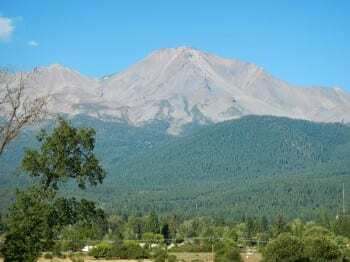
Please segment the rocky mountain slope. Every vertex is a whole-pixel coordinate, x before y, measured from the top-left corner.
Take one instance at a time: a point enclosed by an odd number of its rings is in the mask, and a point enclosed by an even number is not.
[[[168,132],[175,134],[180,133],[186,124],[195,123],[219,122],[248,115],[268,115],[279,116],[323,122],[350,122],[350,94],[339,88],[312,87],[303,87],[291,85],[272,76],[263,69],[253,64],[239,61],[226,59],[195,49],[184,47],[157,50],[125,71],[97,80],[82,75],[75,71],[59,65],[37,68],[27,74],[31,86],[35,89],[34,93],[50,95],[50,111],[54,113],[66,113],[70,115],[85,114],[102,119],[109,119],[122,120],[137,126],[156,120],[167,121],[170,125]]]

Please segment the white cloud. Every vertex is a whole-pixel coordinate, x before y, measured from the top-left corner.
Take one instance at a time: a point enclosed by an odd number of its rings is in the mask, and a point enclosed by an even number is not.
[[[32,40],[28,42],[28,45],[32,47],[38,47],[39,46],[38,42],[37,42],[33,40]]]
[[[6,17],[0,16],[0,41],[4,41],[9,40],[13,32],[15,27],[14,26],[12,19]]]

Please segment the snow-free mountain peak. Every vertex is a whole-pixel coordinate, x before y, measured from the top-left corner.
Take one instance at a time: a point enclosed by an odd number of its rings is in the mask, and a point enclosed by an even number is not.
[[[51,96],[51,111],[55,113],[63,112],[71,115],[80,114],[87,114],[95,117],[122,120],[134,125],[141,125],[156,120],[166,121],[170,124],[169,132],[176,134],[180,132],[186,124],[197,123],[219,122],[240,117],[246,115],[271,115],[325,122],[345,121],[350,123],[350,94],[342,89],[318,87],[309,88],[292,85],[272,76],[260,67],[250,63],[225,58],[190,47],[158,49],[131,67],[119,73],[97,80],[82,75],[78,72],[57,64],[33,70],[29,75],[37,92]]]

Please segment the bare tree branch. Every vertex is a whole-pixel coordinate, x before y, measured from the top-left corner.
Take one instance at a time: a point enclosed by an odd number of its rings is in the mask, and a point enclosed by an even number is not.
[[[18,136],[22,129],[26,126],[41,120],[47,113],[46,107],[48,98],[44,96],[40,97],[36,97],[32,94],[30,92],[26,85],[27,76],[23,74],[12,74],[6,70],[0,70],[0,157],[6,147],[12,140]]]

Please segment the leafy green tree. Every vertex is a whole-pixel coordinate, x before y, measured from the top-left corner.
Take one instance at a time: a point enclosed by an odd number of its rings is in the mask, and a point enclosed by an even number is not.
[[[257,222],[258,232],[259,232],[263,233],[268,231],[269,222],[268,221],[266,217],[267,216],[263,216],[259,218]]]
[[[234,242],[230,241],[224,241],[226,242],[220,244],[220,246],[216,246],[216,250],[215,255],[214,262],[239,262],[243,261],[240,255],[239,249],[235,246]]]
[[[334,221],[333,230],[335,233],[350,238],[350,216],[340,216],[339,218]]]
[[[331,226],[329,214],[324,210],[321,210],[317,218],[317,222],[322,226],[329,229]]]
[[[302,241],[298,238],[294,236],[289,233],[282,233],[275,239],[269,242],[263,251],[263,261],[268,262],[277,262],[281,261],[290,262],[296,262],[307,261],[304,255],[304,245]]]
[[[109,230],[114,234],[120,235],[123,223],[124,222],[120,216],[113,214],[114,215],[110,215],[107,219],[108,221]]]
[[[248,217],[246,221],[246,229],[245,236],[247,239],[251,239],[254,232],[254,220],[250,217]]]
[[[308,257],[311,262],[326,261],[335,261],[341,257],[341,251],[334,240],[329,237],[319,235],[321,236],[315,236],[307,237],[304,239],[305,247],[304,251],[306,256]]]
[[[72,179],[76,181],[79,187],[84,189],[87,181],[92,186],[102,182],[105,176],[105,172],[99,163],[93,152],[95,144],[95,134],[94,130],[86,128],[77,129],[70,126],[69,122],[59,117],[58,125],[50,135],[43,130],[38,138],[41,143],[40,150],[31,150],[27,151],[22,162],[22,167],[30,176],[39,178],[39,183],[17,194],[15,202],[9,211],[6,238],[2,252],[6,261],[30,262],[35,261],[42,251],[53,246],[53,240],[59,233],[63,226],[80,224],[84,229],[89,230],[97,224],[105,220],[103,211],[95,208],[94,203],[84,200],[79,203],[74,199],[57,199],[56,195],[60,184]],[[93,219],[97,221],[92,223]]]
[[[39,142],[41,142],[40,150],[29,150],[26,152],[22,162],[22,167],[30,176],[39,178],[44,189],[51,187],[57,189],[60,182],[65,182],[70,178],[75,180],[80,188],[85,188],[86,182],[89,182],[92,186],[102,182],[105,176],[105,171],[100,165],[93,151],[95,146],[95,131],[90,128],[75,128],[62,118],[58,118],[58,127],[56,127],[50,135],[44,129],[38,137]]]
[[[204,229],[204,230],[200,235],[201,239],[202,237],[203,239],[201,242],[204,247],[209,250],[211,249],[212,245],[214,245],[215,244],[217,240],[215,238],[215,233],[213,227],[208,227]]]
[[[305,230],[305,226],[303,222],[300,219],[296,219],[292,221],[288,224],[289,231],[295,236],[301,238],[303,235]]]
[[[163,235],[154,233],[152,232],[147,232],[142,235],[142,240],[144,240],[149,248],[152,244],[160,244],[164,243],[164,239]]]
[[[236,230],[233,228],[227,228],[224,232],[222,236],[224,238],[222,239],[228,240],[232,240],[236,242],[238,240],[238,236]]]
[[[132,217],[129,217],[128,223],[132,231],[134,236],[133,238],[137,239],[141,239],[141,238],[146,226],[145,227],[144,221],[142,218],[138,217],[130,216]]]
[[[180,224],[181,224],[182,220],[179,215],[173,214],[167,220],[168,225],[169,223],[169,229],[171,233],[171,237],[174,238],[175,238],[178,232]]]
[[[343,261],[346,262],[350,262],[350,247],[346,247],[343,251],[343,257],[344,255]]]
[[[16,201],[9,211],[8,221],[7,226],[8,230],[2,252],[5,258],[5,261],[22,261],[29,262],[36,261],[41,252],[49,243],[48,243],[53,237],[54,232],[52,226],[49,222],[48,218],[50,214],[50,206],[48,201],[53,195],[34,187],[26,191],[20,192],[17,193]]]
[[[151,212],[149,216],[147,217],[145,227],[146,227],[145,231],[147,232],[160,233],[160,224],[159,219],[156,213],[155,212]]]
[[[287,228],[287,225],[282,215],[279,215],[277,218],[277,219],[272,228],[273,234],[274,236],[278,236],[280,234],[284,232],[286,232]]]
[[[311,261],[335,261],[341,257],[341,251],[335,240],[333,234],[328,230],[322,227],[318,226],[313,226],[305,231],[303,239],[304,245],[305,246],[304,250],[305,254],[309,259]]]

